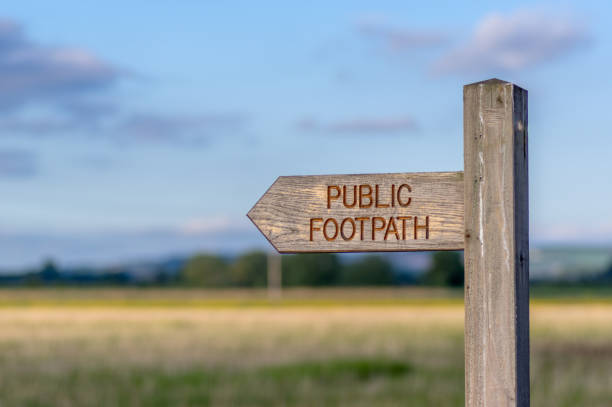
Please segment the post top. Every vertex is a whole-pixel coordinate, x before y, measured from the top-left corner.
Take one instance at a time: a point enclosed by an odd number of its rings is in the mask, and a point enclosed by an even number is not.
[[[465,87],[470,87],[482,85],[509,85],[513,86],[517,88],[524,89],[519,86],[511,82],[506,81],[498,79],[499,78],[492,78],[487,80],[471,83],[464,86]]]

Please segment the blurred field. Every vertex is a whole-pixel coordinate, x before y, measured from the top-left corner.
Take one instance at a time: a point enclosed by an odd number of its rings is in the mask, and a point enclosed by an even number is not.
[[[80,290],[74,289],[42,290],[0,290],[0,406],[9,406],[318,406],[322,405],[371,406],[463,406],[463,310],[460,291],[417,289],[348,290],[292,290],[279,301],[269,301],[264,291],[137,290]],[[549,292],[532,303],[532,406],[612,406],[612,303],[608,296],[583,296],[571,293],[560,300]]]

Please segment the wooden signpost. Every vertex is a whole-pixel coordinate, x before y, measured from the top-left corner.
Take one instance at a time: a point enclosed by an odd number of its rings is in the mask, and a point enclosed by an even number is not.
[[[315,252],[349,252],[447,250],[465,250],[465,363],[466,407],[530,406],[529,371],[529,242],[528,238],[527,91],[513,84],[495,79],[464,86],[464,172],[301,176],[279,177],[247,215],[280,253]]]

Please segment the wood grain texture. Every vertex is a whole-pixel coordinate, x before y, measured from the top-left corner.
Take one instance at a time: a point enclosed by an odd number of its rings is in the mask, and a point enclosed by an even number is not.
[[[247,215],[280,253],[309,252],[405,251],[428,250],[461,250],[464,244],[464,192],[463,172],[445,172],[441,173],[406,173],[384,174],[300,176],[279,177]],[[335,186],[342,192],[346,186],[347,204],[353,204],[353,189],[362,185],[371,185],[373,199],[378,184],[380,206],[389,205],[389,207],[347,207],[341,197],[328,202],[329,188]],[[324,221],[332,217],[341,228],[343,219],[351,218],[355,225],[356,232],[352,239],[345,240],[340,232],[333,240],[327,240],[322,230],[313,230],[312,239],[310,222],[313,218],[318,219],[313,224],[315,228],[324,229]],[[392,217],[397,231],[377,230],[372,240],[372,217],[384,218],[386,226],[391,226],[388,218]],[[328,238],[334,235],[335,225],[331,220],[326,227]],[[351,237],[352,223],[348,220],[344,229],[344,237]],[[405,187],[399,192],[399,199],[404,206],[398,205],[398,190],[401,185],[409,185],[409,189]],[[417,239],[414,239],[414,216],[417,220]],[[363,221],[363,233],[361,233],[361,221],[356,221],[359,217],[371,219]],[[427,219],[429,227],[427,239],[425,226]],[[338,195],[339,191],[333,188],[331,195]],[[375,227],[381,227],[383,222],[379,219]],[[399,217],[409,218],[402,222]]]
[[[466,268],[465,307],[466,407],[484,406],[530,406],[529,376],[529,305],[528,280],[529,276],[527,130],[527,91],[507,82],[492,80],[464,86],[465,225],[465,264]]]

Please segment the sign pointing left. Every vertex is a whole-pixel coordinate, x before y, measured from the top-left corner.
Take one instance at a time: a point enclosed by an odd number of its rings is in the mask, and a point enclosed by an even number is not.
[[[463,172],[446,172],[442,173],[414,173],[302,176],[279,177],[247,215],[276,249],[281,253],[310,252],[406,251],[429,250],[461,250],[464,246],[463,218],[464,214]]]

